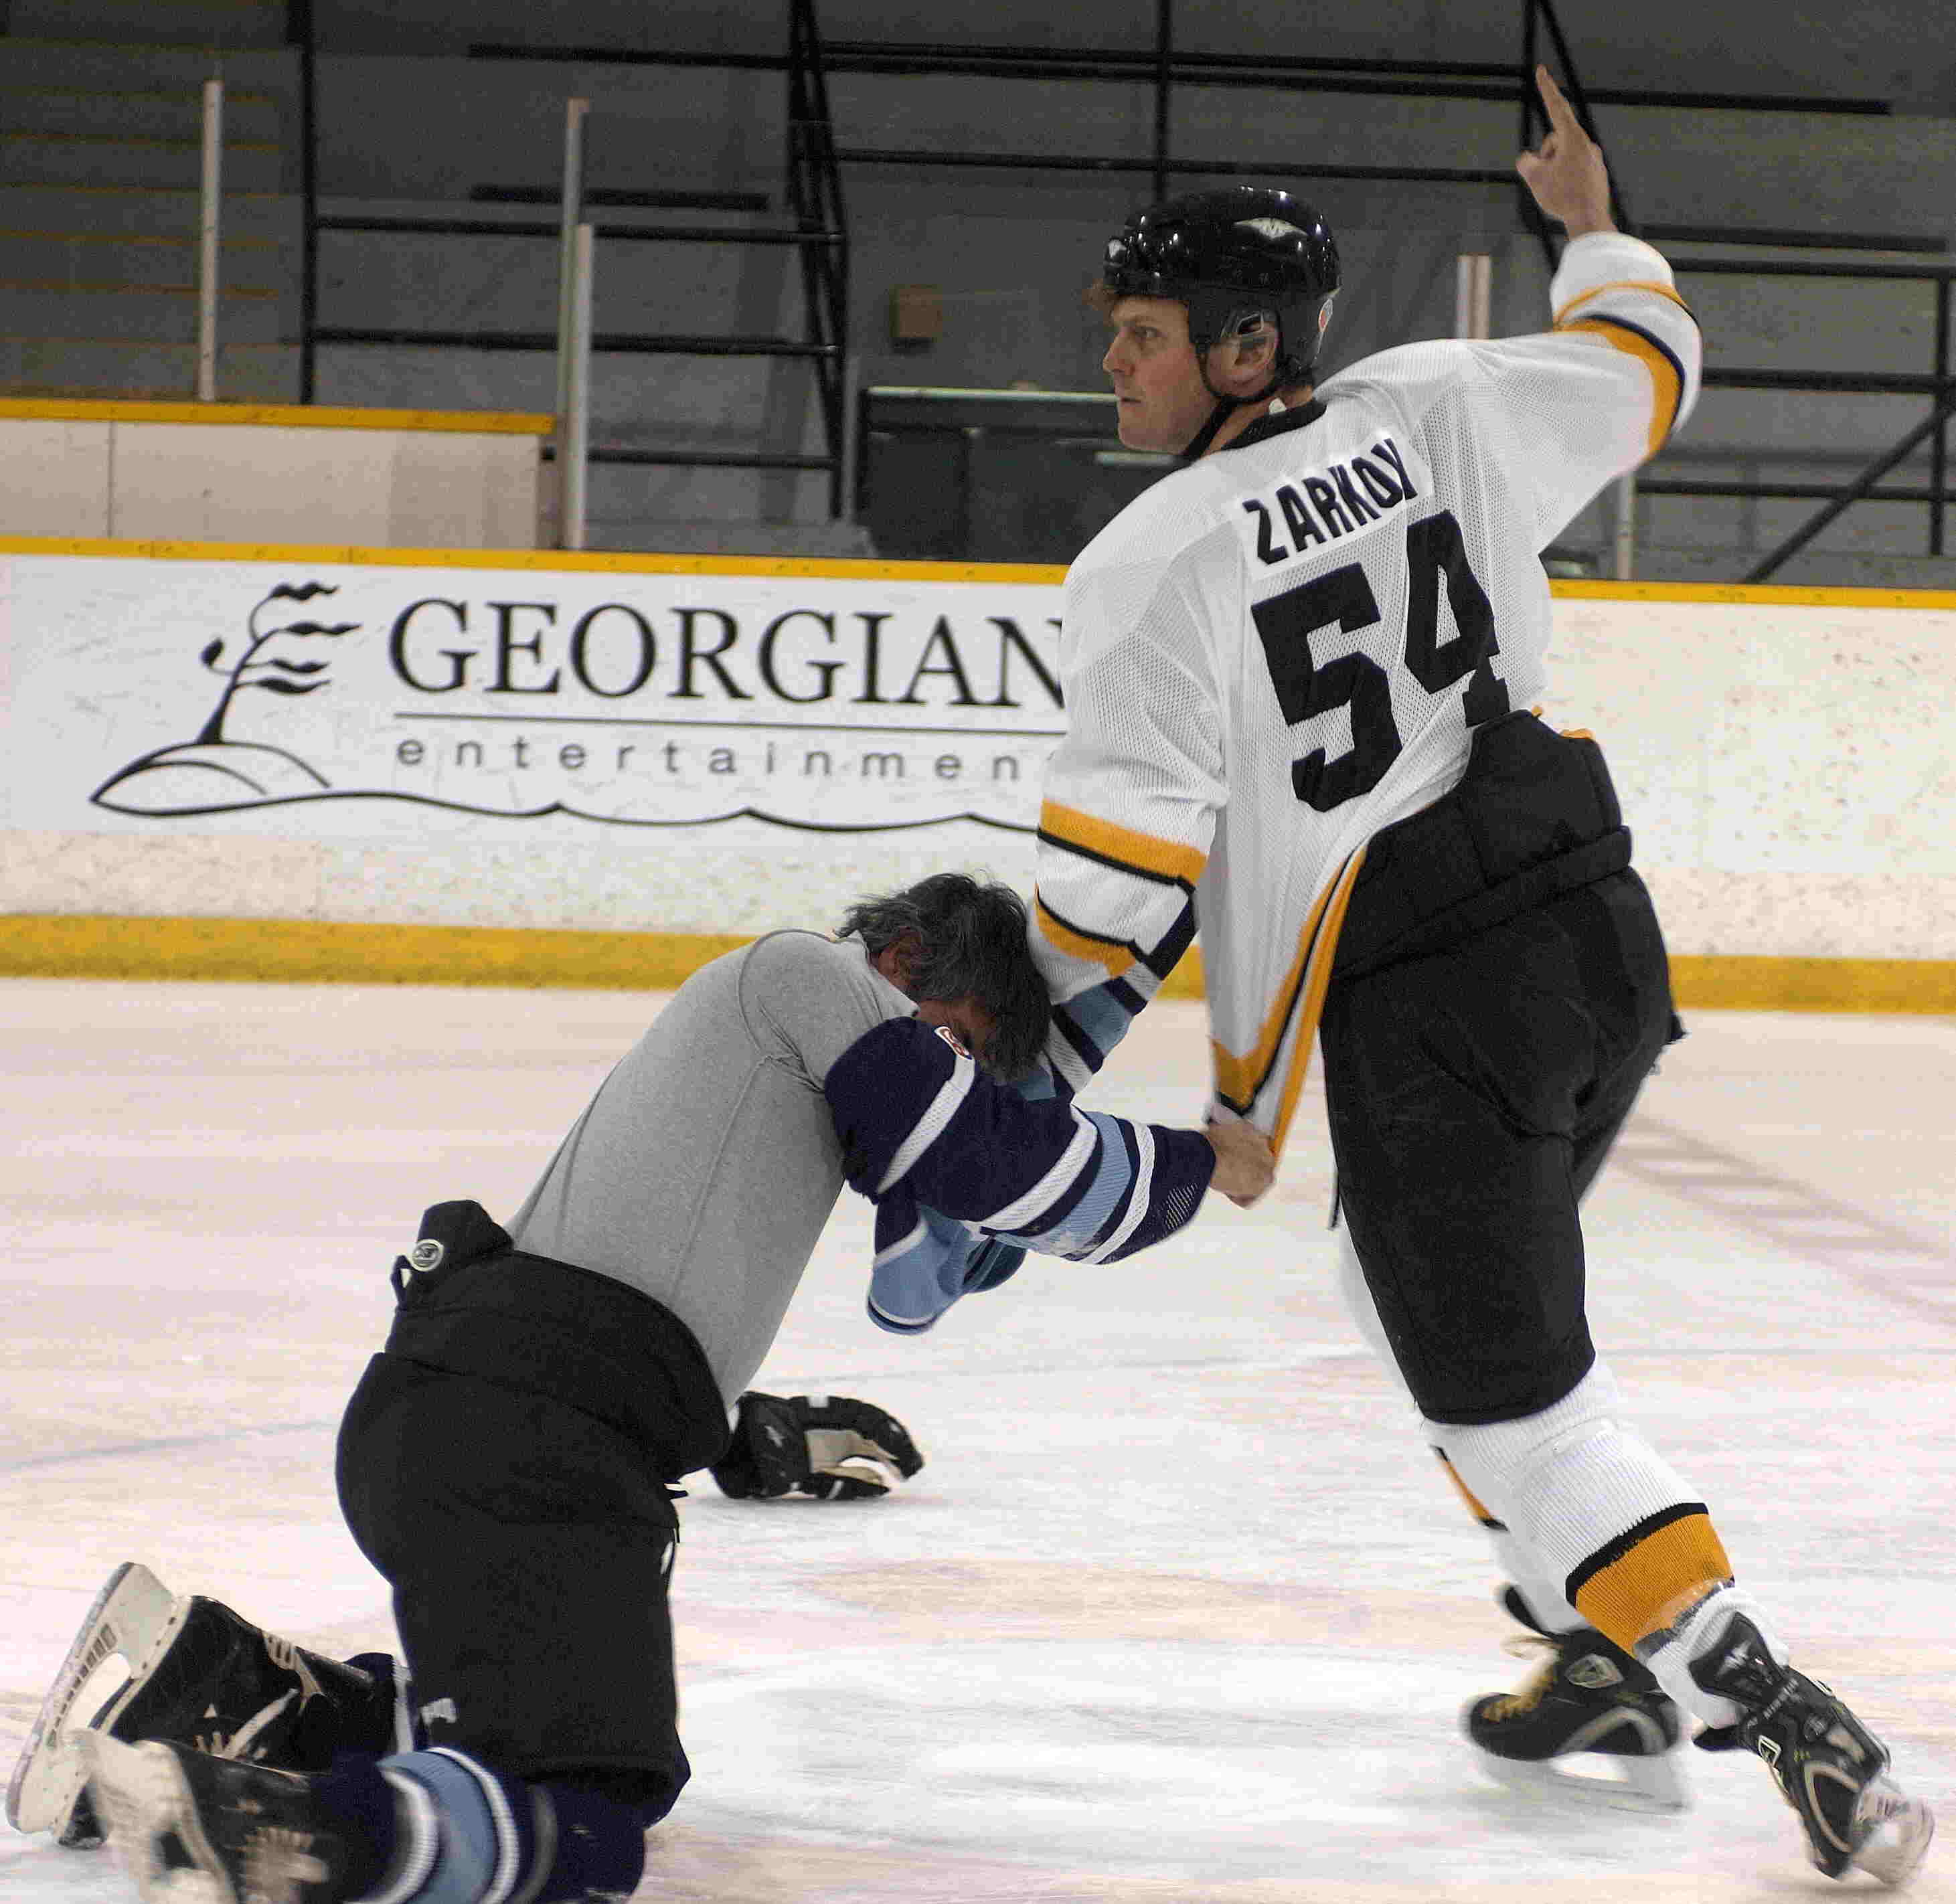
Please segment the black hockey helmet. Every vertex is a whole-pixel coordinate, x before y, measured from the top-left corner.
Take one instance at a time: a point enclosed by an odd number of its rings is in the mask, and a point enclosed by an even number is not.
[[[1279,333],[1274,388],[1301,382],[1314,366],[1339,279],[1339,262],[1333,235],[1315,209],[1288,192],[1270,188],[1234,185],[1170,199],[1137,214],[1107,244],[1101,282],[1112,297],[1156,296],[1181,302],[1188,309],[1191,339],[1199,354],[1226,337],[1241,333],[1266,315],[1275,318]]]

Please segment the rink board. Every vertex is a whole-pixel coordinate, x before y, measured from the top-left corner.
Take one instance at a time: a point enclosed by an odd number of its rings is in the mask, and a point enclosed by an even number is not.
[[[667,985],[726,944],[781,925],[828,922],[857,893],[963,865],[1030,887],[1041,769],[1064,729],[1056,660],[1062,570],[1027,566],[0,538],[0,652],[11,742],[0,783],[6,914],[0,916],[0,969],[24,973]],[[1945,683],[1956,641],[1956,594],[1560,582],[1549,718],[1603,739],[1689,998],[1722,1004],[1950,1011],[1956,1007],[1956,763]]]

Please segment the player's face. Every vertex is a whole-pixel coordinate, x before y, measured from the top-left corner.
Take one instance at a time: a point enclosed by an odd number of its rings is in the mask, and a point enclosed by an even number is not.
[[[968,996],[951,1000],[920,1000],[916,1015],[923,1023],[950,1029],[967,1052],[983,1064],[996,1023],[993,1017],[975,997]]]
[[[1118,301],[1108,315],[1113,336],[1102,362],[1118,400],[1118,430],[1122,444],[1132,449],[1178,454],[1194,439],[1207,420],[1216,400],[1204,385],[1197,358],[1188,338],[1187,309],[1170,299],[1131,296]]]

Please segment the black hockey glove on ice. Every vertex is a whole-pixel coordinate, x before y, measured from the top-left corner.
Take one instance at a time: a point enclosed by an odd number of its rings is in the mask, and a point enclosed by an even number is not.
[[[752,1391],[742,1394],[727,1455],[708,1470],[721,1491],[733,1499],[778,1498],[797,1493],[823,1500],[863,1499],[886,1495],[898,1478],[913,1476],[924,1464],[924,1458],[901,1423],[883,1411],[860,1400],[818,1394],[784,1398]]]

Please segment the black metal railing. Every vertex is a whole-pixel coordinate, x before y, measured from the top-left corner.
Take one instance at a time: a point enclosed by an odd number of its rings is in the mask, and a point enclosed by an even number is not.
[[[1945,510],[1953,500],[1948,483],[1948,423],[1956,410],[1956,375],[1951,368],[1951,288],[1956,265],[1683,258],[1672,262],[1677,276],[1927,282],[1935,286],[1932,361],[1927,374],[1714,367],[1704,373],[1705,387],[1920,396],[1929,400],[1929,415],[1844,484],[1779,483],[1664,478],[1639,478],[1640,493],[1712,498],[1825,500],[1825,506],[1754,566],[1744,578],[1749,583],[1764,582],[1853,505],[1864,501],[1921,503],[1928,508],[1927,554],[1939,559],[1946,554]],[[1926,486],[1882,486],[1882,478],[1918,451],[1926,440],[1929,451],[1929,480]]]
[[[848,399],[849,251],[847,229],[822,44],[812,0],[790,0],[790,64],[788,75],[788,200],[800,238],[806,342],[819,352],[814,361],[831,472],[831,515],[839,520],[847,513],[847,476],[850,460]]]
[[[813,367],[825,443],[821,454],[596,445],[588,453],[592,463],[771,470],[828,474],[831,516],[846,512],[847,483],[848,241],[819,33],[812,0],[789,0],[789,45],[784,58],[759,57],[787,73],[789,227],[665,225],[594,220],[594,237],[607,242],[792,247],[800,255],[806,307],[803,334],[794,337],[595,330],[591,341],[593,354],[803,360]],[[516,352],[554,351],[560,341],[555,332],[516,329],[333,325],[320,321],[318,247],[320,234],[390,234],[559,241],[558,223],[510,217],[489,207],[560,203],[560,189],[487,183],[469,194],[484,211],[460,216],[321,213],[317,187],[316,33],[310,0],[294,0],[289,17],[300,57],[302,227],[300,340],[301,402],[315,401],[319,347],[386,345]],[[770,205],[764,194],[596,188],[581,194],[588,209],[765,212]]]
[[[1538,59],[1557,68],[1579,117],[1600,143],[1596,108],[1627,104],[1871,118],[1893,112],[1882,99],[1703,91],[1695,93],[1585,85],[1553,0],[1522,0],[1516,63],[1315,58],[1308,55],[1207,53],[1177,46],[1174,0],[1155,0],[1152,43],[1117,49],[954,44],[932,40],[820,40],[810,0],[790,0],[790,30],[786,52],[712,52],[582,45],[472,44],[472,58],[784,71],[788,75],[790,232],[768,238],[800,245],[807,317],[805,336],[764,348],[807,357],[814,366],[828,446],[835,459],[781,459],[784,466],[827,464],[831,474],[831,508],[847,509],[850,397],[847,336],[849,255],[840,172],[847,165],[1012,171],[1029,182],[1093,174],[1148,175],[1159,197],[1176,180],[1267,175],[1268,164],[1180,156],[1174,148],[1172,102],[1177,88],[1217,88],[1513,101],[1518,106],[1520,146],[1533,146],[1545,127],[1532,75]],[[1147,150],[1106,153],[960,150],[838,142],[828,96],[828,73],[1076,80],[1153,89],[1153,121]],[[1927,377],[1713,369],[1708,386],[1865,391],[1927,396],[1932,414],[1917,430],[1838,492],[1814,484],[1727,483],[1651,476],[1639,486],[1651,494],[1829,498],[1829,507],[1753,572],[1761,579],[1857,500],[1923,502],[1930,509],[1929,553],[1943,553],[1947,487],[1946,423],[1955,396],[1946,340],[1951,266],[1835,261],[1822,263],[1689,260],[1677,269],[1785,276],[1920,279],[1937,284],[1939,351]],[[1929,231],[1857,233],[1633,221],[1613,168],[1613,199],[1619,225],[1658,241],[1930,254],[1947,252],[1946,238]],[[1554,237],[1509,167],[1312,164],[1290,161],[1286,178],[1513,188],[1518,216],[1554,266]],[[1882,485],[1882,478],[1929,440],[1931,476],[1926,489]],[[718,461],[709,453],[598,451],[619,460]],[[596,348],[662,348],[652,340],[600,333]],[[336,335],[312,326],[309,292],[308,344]],[[670,347],[707,349],[707,339],[674,339]],[[337,229],[308,215],[310,230]],[[442,341],[485,342],[453,333]]]
[[[298,128],[301,242],[299,339],[300,402],[308,405],[315,401],[316,365],[314,333],[316,324],[318,275],[317,248],[317,31],[311,0],[288,0],[288,36],[296,49],[299,65]]]

